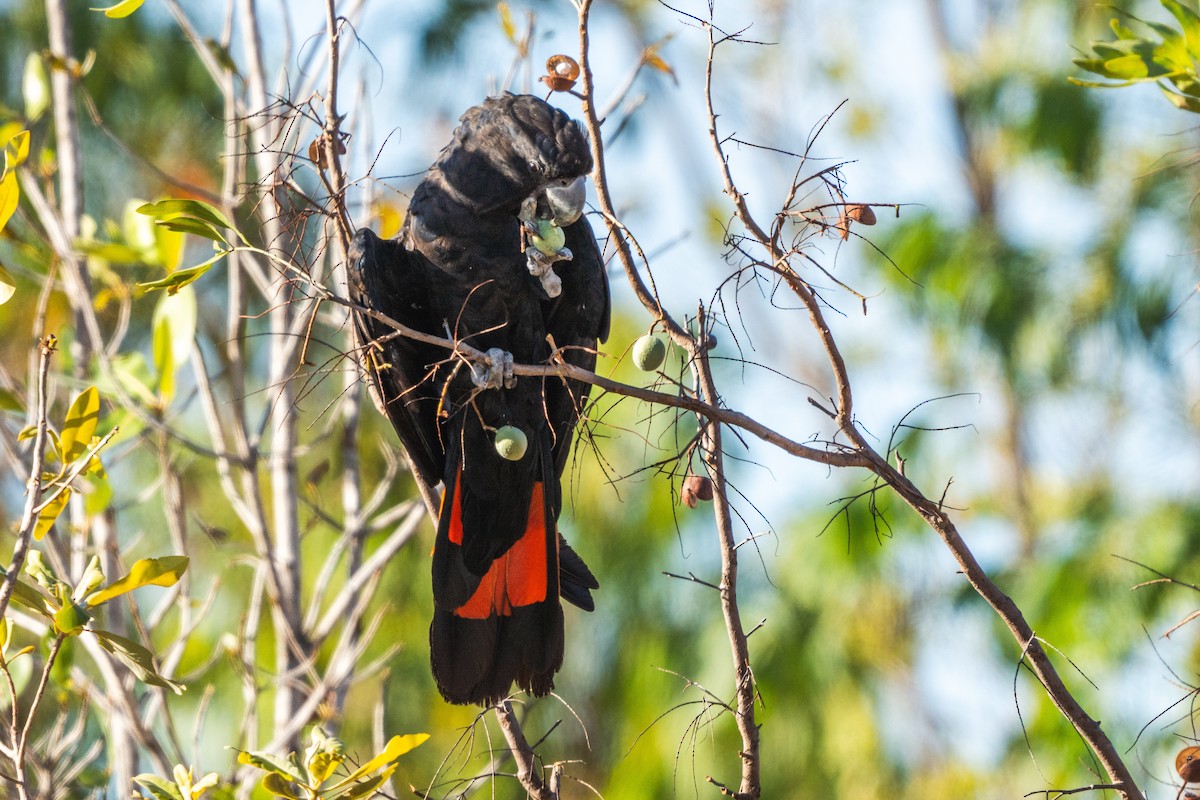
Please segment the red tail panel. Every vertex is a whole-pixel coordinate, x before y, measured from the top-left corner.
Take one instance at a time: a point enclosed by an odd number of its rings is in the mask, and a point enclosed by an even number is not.
[[[526,531],[518,541],[502,556],[494,561],[470,599],[453,612],[455,616],[468,619],[484,619],[494,616],[511,616],[513,609],[546,601],[548,594],[548,542],[554,531],[548,531],[546,525],[542,482],[534,483]],[[462,545],[461,509],[457,494],[451,513],[449,536],[451,542]]]

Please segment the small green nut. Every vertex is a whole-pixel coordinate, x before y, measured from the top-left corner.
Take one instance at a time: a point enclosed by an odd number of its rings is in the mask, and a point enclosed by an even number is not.
[[[506,460],[519,461],[524,457],[528,447],[528,440],[526,434],[519,428],[509,425],[505,425],[498,429],[495,436],[495,448],[499,455]]]
[[[648,334],[639,338],[633,345],[632,354],[635,365],[641,370],[649,372],[657,370],[664,362],[667,351],[666,342],[661,338]]]
[[[557,226],[550,220],[538,220],[536,224],[537,233],[531,235],[531,241],[540,252],[547,256],[559,254],[565,244],[565,234],[562,228]]]

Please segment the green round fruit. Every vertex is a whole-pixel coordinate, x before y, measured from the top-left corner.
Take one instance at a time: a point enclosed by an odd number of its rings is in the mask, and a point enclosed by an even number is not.
[[[562,228],[557,226],[551,220],[540,220],[536,223],[538,232],[531,236],[531,241],[538,250],[546,255],[554,255],[560,252],[565,244],[565,234]]]
[[[519,428],[510,425],[506,425],[496,430],[495,441],[495,448],[499,455],[506,460],[515,461],[521,460],[527,451],[528,441],[525,433]]]
[[[633,345],[632,354],[635,365],[642,371],[655,371],[663,364],[667,351],[666,342],[661,338],[648,334],[639,338]]]

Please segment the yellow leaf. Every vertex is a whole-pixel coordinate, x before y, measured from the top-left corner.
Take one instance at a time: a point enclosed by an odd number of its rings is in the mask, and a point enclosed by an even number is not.
[[[330,788],[335,790],[358,781],[372,772],[389,764],[426,741],[430,736],[424,733],[393,736],[382,752],[360,767],[347,777]]]
[[[86,606],[92,607],[138,588],[149,585],[168,586],[174,585],[186,570],[190,560],[183,556],[167,556],[163,557],[139,560],[132,566],[129,573],[103,589],[92,594],[86,599]]]
[[[646,64],[657,70],[670,75],[674,75],[673,69],[657,54],[653,48],[648,48],[643,55],[643,59]]]
[[[507,2],[498,2],[497,9],[500,15],[502,27],[505,35],[510,41],[516,44],[516,36],[515,27],[510,8]]]
[[[0,143],[7,143],[14,137],[23,130],[23,123],[16,121],[11,121],[0,125]]]
[[[9,172],[22,164],[28,158],[30,135],[28,130],[22,130],[6,140],[5,149],[5,171]]]
[[[115,5],[105,8],[91,8],[90,10],[103,12],[108,18],[123,18],[132,14],[143,4],[144,0],[123,0]]]
[[[19,189],[15,173],[8,171],[0,181],[0,232],[4,228],[16,209],[19,197]]]
[[[60,493],[39,513],[33,533],[34,539],[40,541],[50,529],[65,508],[71,495],[71,490],[68,486]]]
[[[15,293],[16,288],[14,280],[10,274],[0,264],[0,306],[8,301]]]
[[[66,415],[60,440],[65,464],[84,456],[95,432],[99,417],[100,398],[97,389],[93,386],[80,393],[73,402]]]

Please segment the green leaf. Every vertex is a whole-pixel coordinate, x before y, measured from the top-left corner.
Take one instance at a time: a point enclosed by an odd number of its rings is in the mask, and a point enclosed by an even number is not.
[[[167,587],[175,584],[186,570],[190,560],[184,556],[167,556],[159,558],[143,559],[136,562],[128,574],[88,597],[86,603],[88,607],[94,607],[126,593],[145,586],[154,585]]]
[[[26,59],[22,82],[22,88],[25,106],[25,116],[28,121],[37,120],[51,105],[51,93],[49,79],[44,61],[37,53],[30,53]]]
[[[269,772],[262,780],[261,784],[262,788],[279,797],[287,798],[289,800],[300,800],[301,796],[292,786],[292,782],[275,772]]]
[[[1153,61],[1138,54],[1128,54],[1109,60],[1104,63],[1105,74],[1110,77],[1126,80],[1144,80],[1154,78],[1167,74],[1169,72]]]
[[[33,533],[34,540],[40,541],[51,528],[66,506],[72,493],[71,487],[66,487],[39,512]]]
[[[22,130],[8,140],[5,146],[5,172],[10,172],[22,164],[27,159],[29,151],[30,134],[28,130]]]
[[[91,8],[90,10],[103,12],[107,17],[116,19],[127,17],[136,11],[144,2],[144,0],[123,0],[115,5],[105,8]]]
[[[14,296],[16,289],[15,282],[10,273],[0,264],[0,305],[5,303]],[[11,410],[20,410],[18,409],[8,409]]]
[[[37,589],[25,583],[18,579],[14,584],[12,599],[21,605],[51,620],[56,609],[51,603],[49,599]]]
[[[154,656],[147,648],[135,642],[107,631],[91,631],[101,646],[129,668],[139,680],[147,684],[171,689],[177,694],[182,694],[185,689],[183,685],[166,678],[158,673],[153,662]]]
[[[191,798],[184,798],[174,782],[151,774],[142,774],[133,777],[133,781],[148,791],[153,800],[191,800]]]
[[[120,354],[112,360],[114,375],[123,390],[148,406],[154,406],[158,401],[149,387],[153,382],[149,367],[143,354],[136,351]],[[127,432],[131,428],[126,424],[122,430]]]
[[[235,75],[240,75],[235,62],[228,48],[212,37],[207,37],[204,41],[205,45],[221,67],[226,70]]]
[[[192,797],[197,798],[210,788],[214,788],[218,786],[220,777],[216,772],[210,772],[197,781],[193,782],[192,787]]]
[[[168,199],[146,204],[138,208],[137,212],[151,217],[159,221],[170,221],[181,217],[204,221],[217,228],[236,230],[232,224],[221,211],[210,205],[199,200],[185,199]]]
[[[1162,85],[1158,85],[1160,89],[1169,101],[1179,109],[1196,113],[1200,113],[1200,98],[1193,97],[1175,92]]]
[[[6,389],[0,388],[0,411],[9,411],[19,413],[24,413],[25,409],[25,404],[23,398],[13,392]]]
[[[238,761],[240,764],[249,765],[270,773],[274,773],[296,783],[303,783],[304,779],[296,766],[285,760],[280,759],[270,754],[259,752],[239,751]]]
[[[382,751],[369,761],[361,766],[342,781],[334,785],[333,789],[337,789],[345,785],[355,782],[372,772],[394,761],[426,741],[430,736],[424,733],[393,736]]]
[[[15,173],[8,172],[0,180],[0,231],[3,229],[15,211],[19,200],[19,189]]]
[[[186,217],[164,220],[155,222],[156,227],[160,227],[176,234],[183,234],[188,233],[222,243],[229,244],[228,239],[216,228],[206,222]]]
[[[39,550],[31,550],[27,555],[24,567],[27,574],[56,598],[60,595],[59,588],[62,584],[51,566],[47,563]],[[58,610],[56,605],[53,610]]]
[[[157,281],[137,284],[147,292],[165,288],[169,294],[173,294],[196,280],[211,268],[215,263],[228,254],[228,251],[221,251],[206,261],[193,267],[177,271]]]
[[[1161,5],[1174,15],[1180,26],[1189,54],[1194,58],[1200,58],[1200,16],[1189,7],[1175,0],[1160,0]]]
[[[197,305],[194,290],[188,286],[180,287],[174,294],[168,292],[161,297],[155,309],[153,320],[153,353],[159,381],[159,393],[164,405],[168,404],[174,392],[174,377],[178,368],[189,360],[195,338],[197,317]]]
[[[108,262],[123,264],[140,264],[146,261],[145,254],[128,245],[115,242],[104,242],[86,239],[78,239],[74,244],[77,249],[88,255],[96,257]]]
[[[72,594],[72,600],[77,603],[83,603],[85,598],[99,587],[104,581],[105,577],[100,565],[99,556],[93,555],[86,567],[83,575],[78,581]]]
[[[54,627],[59,633],[69,636],[75,636],[82,632],[84,628],[92,619],[92,615],[84,608],[72,602],[67,602],[53,616]]]

